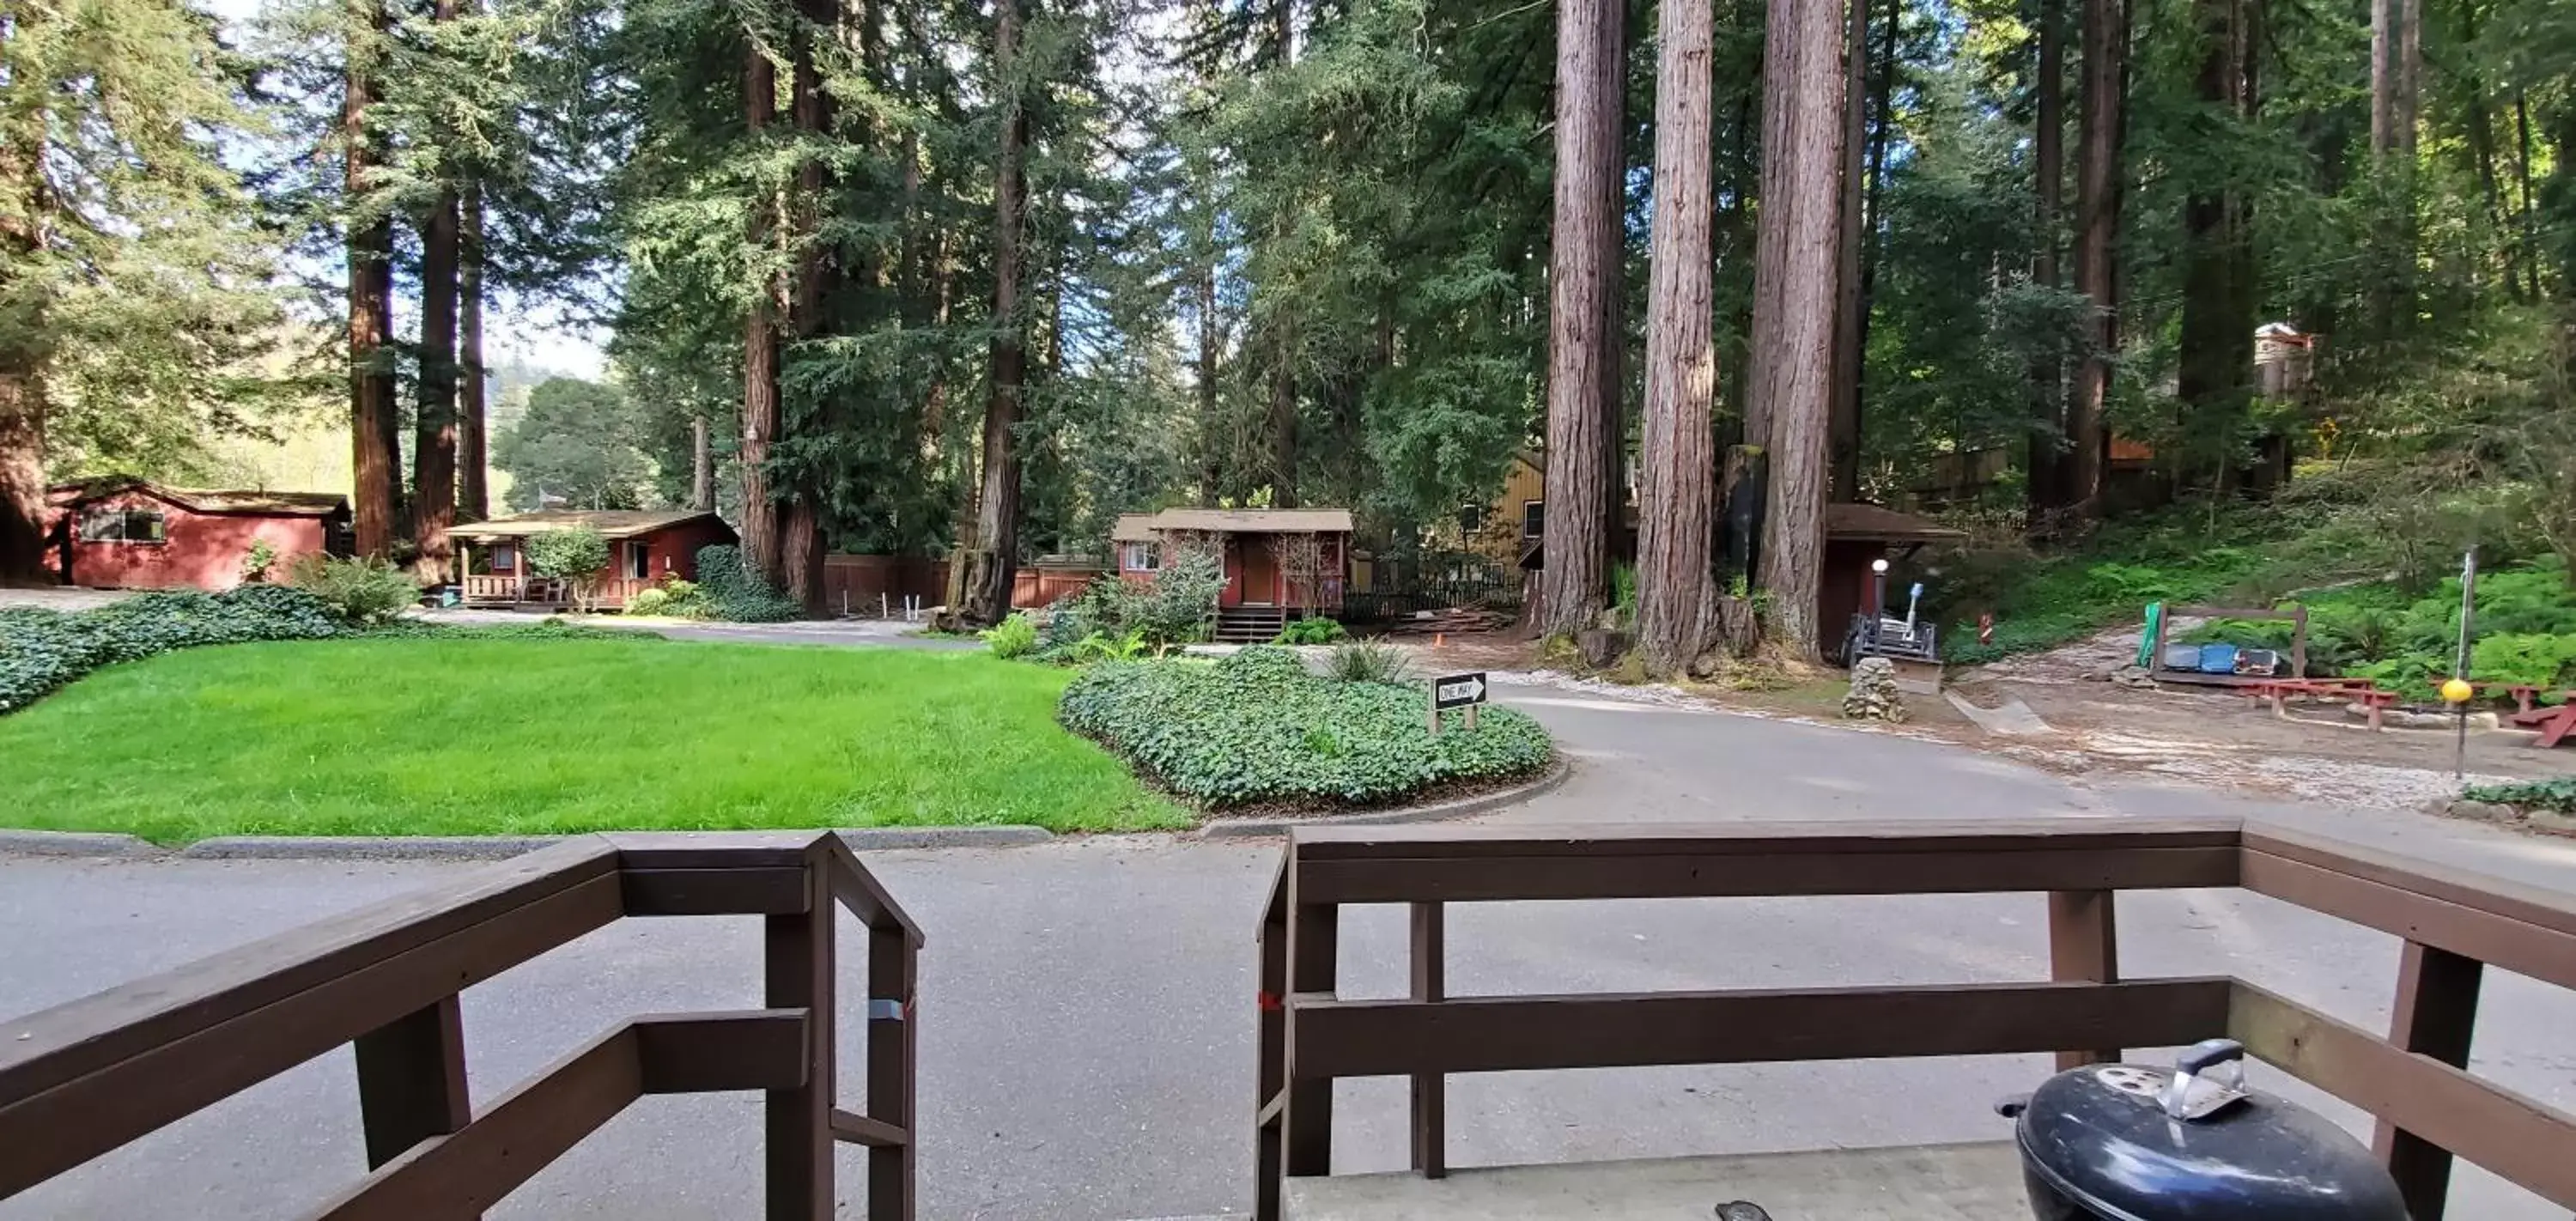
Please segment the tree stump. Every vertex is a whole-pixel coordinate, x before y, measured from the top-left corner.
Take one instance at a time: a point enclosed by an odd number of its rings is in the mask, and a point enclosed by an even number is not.
[[[1608,669],[1633,648],[1634,639],[1632,633],[1603,629],[1588,629],[1575,633],[1575,644],[1586,664],[1596,669]]]

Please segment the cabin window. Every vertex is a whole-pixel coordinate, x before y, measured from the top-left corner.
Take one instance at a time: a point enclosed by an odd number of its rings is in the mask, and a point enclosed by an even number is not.
[[[496,544],[489,551],[489,565],[492,572],[497,574],[514,572],[516,567],[515,548],[509,544]]]
[[[1144,572],[1158,571],[1160,567],[1158,549],[1152,543],[1132,542],[1124,545],[1123,567],[1127,570]]]
[[[630,542],[625,544],[626,562],[624,575],[631,579],[650,579],[650,550],[648,544],[641,542]]]
[[[85,542],[161,545],[167,542],[165,514],[155,510],[112,508],[93,508],[84,513],[81,522],[81,539]]]
[[[1524,539],[1537,538],[1543,535],[1543,500],[1525,500],[1522,505],[1523,517],[1523,535]]]

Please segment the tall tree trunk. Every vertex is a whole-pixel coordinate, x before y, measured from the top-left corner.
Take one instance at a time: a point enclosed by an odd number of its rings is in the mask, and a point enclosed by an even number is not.
[[[448,532],[455,520],[457,471],[457,312],[459,288],[460,200],[454,185],[442,185],[421,227],[421,314],[413,459],[412,533],[415,544],[414,575],[425,584],[446,584],[454,581],[453,554]],[[457,16],[457,0],[435,0],[433,20],[451,23]]]
[[[52,584],[42,559],[45,547],[46,485],[44,466],[45,422],[44,388],[40,355],[21,339],[0,337],[0,586]],[[25,249],[16,234],[10,234],[12,248]]]
[[[1771,317],[1771,326],[1756,329],[1767,343],[1755,349],[1757,397],[1769,419],[1769,492],[1761,558],[1762,583],[1771,595],[1770,636],[1785,650],[1804,659],[1818,656],[1821,630],[1818,618],[1827,506],[1831,356],[1835,309],[1836,239],[1844,97],[1841,12],[1834,0],[1774,0],[1768,21],[1765,58],[1766,132],[1777,131],[1785,142],[1781,158],[1767,157],[1758,246],[1778,250],[1769,261],[1757,256],[1756,318]]]
[[[2486,218],[2499,243],[2506,292],[2521,300],[2524,289],[2519,274],[2519,245],[2510,237],[2514,223],[2506,210],[2498,162],[2497,139],[2484,75],[2472,61],[2459,75],[2461,88],[2466,95],[2466,134],[2479,179]],[[2462,4],[2460,41],[2475,46],[2479,31],[2475,4]]]
[[[1606,333],[1611,307],[1605,300],[1616,282],[1608,254],[1618,243],[1621,162],[1617,74],[1606,62],[1621,53],[1624,0],[1565,0],[1559,5],[1556,74],[1555,179],[1551,245],[1547,444],[1542,535],[1544,558],[1538,625],[1545,634],[1568,634],[1597,627],[1608,600],[1609,548],[1616,521],[1609,518],[1611,457],[1605,452],[1614,409],[1603,367],[1614,339]]]
[[[2393,71],[2396,22],[2392,6],[2402,5],[2406,0],[2370,0],[2370,144],[2374,157],[2385,155],[2394,148],[2396,75]]]
[[[755,298],[745,320],[743,430],[738,458],[743,486],[741,518],[742,553],[747,566],[776,588],[783,586],[781,559],[781,519],[767,466],[770,446],[781,429],[779,316],[784,286],[772,280]],[[746,127],[756,141],[775,117],[775,67],[757,44],[747,51],[744,100]],[[760,247],[774,240],[775,199],[755,208],[749,234],[751,246]]]
[[[2396,48],[2397,62],[2391,69],[2396,78],[2394,104],[2394,148],[2411,163],[2418,145],[2422,72],[2421,44],[2424,0],[2393,0],[2399,7],[2400,16]]]
[[[349,281],[348,321],[354,490],[353,523],[356,549],[360,555],[383,558],[391,555],[397,530],[398,454],[392,303],[392,225],[389,216],[360,217],[365,195],[375,186],[377,142],[368,132],[368,112],[374,101],[377,40],[382,37],[387,21],[381,0],[350,0],[342,136],[346,149],[344,196],[352,215],[346,244]]]
[[[982,433],[983,467],[976,540],[982,562],[966,591],[965,615],[971,622],[991,624],[1009,615],[1016,564],[1021,468],[1015,433],[1025,372],[1025,337],[1019,297],[1023,249],[1025,173],[1028,121],[1019,89],[1018,41],[1020,32],[1019,0],[997,0],[995,51],[996,76],[1002,83],[1002,139],[996,175],[993,256],[995,332],[990,347],[989,394]]]
[[[2249,238],[2242,230],[2242,199],[2221,182],[2194,185],[2185,201],[2184,292],[2181,315],[2177,390],[2184,414],[2183,438],[2216,438],[2222,447],[2214,454],[2194,454],[2186,446],[2173,456],[2179,487],[2205,479],[2214,490],[2227,484],[2248,415],[2250,362],[2236,359],[2243,344],[2249,343],[2254,321],[2239,312],[2250,303],[2239,284]],[[2195,0],[2195,23],[2202,48],[2196,89],[2203,106],[2236,121],[2245,117],[2249,0]]]
[[[1277,334],[1277,350],[1269,377],[1267,421],[1270,436],[1272,505],[1280,509],[1297,506],[1299,415],[1298,390],[1294,367],[1293,338],[1284,327]]]
[[[1598,238],[1605,244],[1601,257],[1601,351],[1594,367],[1601,381],[1602,479],[1605,567],[1634,541],[1626,537],[1629,500],[1624,374],[1626,330],[1626,140],[1628,127],[1626,3],[1622,0],[1609,9],[1610,27],[1602,33],[1606,52],[1599,60],[1602,96],[1607,98],[1604,135],[1613,163],[1608,179],[1610,221],[1598,227]]]
[[[2104,415],[2112,357],[2118,346],[2116,239],[2121,201],[2121,140],[2124,118],[2128,30],[2125,0],[2084,0],[2079,115],[2077,206],[2073,265],[2074,289],[2091,300],[2095,315],[2086,351],[2080,357],[2068,408],[2068,450],[2064,467],[2064,503],[2082,516],[2099,516],[2109,441]]]
[[[1837,291],[1829,423],[1829,497],[1838,502],[1858,499],[1861,458],[1862,399],[1867,319],[1861,276],[1869,88],[1869,0],[1847,0],[1848,17],[1840,190],[1837,220]]]
[[[2038,12],[2036,102],[2034,130],[2035,242],[2032,271],[2034,283],[2053,289],[2060,285],[2060,223],[2064,177],[2064,0],[2040,0]],[[2046,533],[2050,513],[2063,506],[2062,454],[2066,439],[2063,362],[2051,354],[2034,360],[2031,367],[2033,415],[2028,448],[2026,487],[2026,524],[2033,535]]]
[[[832,267],[817,232],[829,181],[821,158],[809,155],[800,162],[792,214],[794,219],[795,269],[786,331],[801,342],[826,332]],[[822,581],[824,538],[819,514],[824,492],[810,463],[780,508],[779,581],[781,592],[814,617],[824,613]],[[801,22],[794,35],[790,82],[791,121],[804,138],[818,140],[830,134],[834,110],[821,78],[817,49],[837,27],[841,7],[833,0],[798,0]],[[782,431],[830,431],[830,403],[805,403],[791,424],[782,400]]]
[[[1713,613],[1714,441],[1711,416],[1715,381],[1712,284],[1712,100],[1713,12],[1706,0],[1664,0],[1658,43],[1653,226],[1649,269],[1646,389],[1641,450],[1642,497],[1637,580],[1638,642],[1650,674],[1664,678],[1683,670],[1702,649]]]
[[[699,512],[713,511],[716,507],[710,419],[703,414],[691,418],[692,450],[691,507]]]
[[[458,513],[463,520],[480,521],[490,517],[488,485],[489,452],[486,366],[483,359],[483,308],[484,286],[483,197],[480,182],[468,184],[461,204],[460,233],[458,370],[460,375],[457,443]]]
[[[1197,270],[1197,350],[1195,369],[1199,455],[1201,469],[1200,498],[1203,503],[1213,505],[1219,497],[1224,470],[1225,427],[1220,418],[1220,377],[1221,343],[1217,315],[1217,275],[1212,231],[1207,237],[1205,260]]]
[[[2540,269],[2543,259],[2538,240],[2536,205],[2531,169],[2534,150],[2528,103],[2525,93],[2518,89],[2514,97],[2518,147],[2516,170],[2520,203],[2523,259],[2529,283],[2528,296],[2535,301],[2542,296]]]

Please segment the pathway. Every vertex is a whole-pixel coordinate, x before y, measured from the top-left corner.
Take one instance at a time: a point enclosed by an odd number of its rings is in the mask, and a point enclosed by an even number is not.
[[[1094,1221],[1240,1213],[1249,1201],[1254,918],[1277,858],[1274,845],[1105,836],[1016,849],[874,853],[869,861],[929,930],[921,1009],[923,1217]],[[2576,892],[2576,842],[2536,840],[2416,815],[2241,804],[2198,790],[2066,781],[1988,756],[1902,737],[1643,705],[1538,687],[1503,693],[1549,723],[1581,769],[1565,787],[1493,822],[2252,813]],[[1454,993],[2036,979],[2046,974],[2044,908],[2034,895],[1483,905],[1450,916]],[[1453,1080],[1451,1160],[1460,1165],[2000,1138],[1987,1104],[2044,1076],[2043,1058],[2019,1058],[1487,1075]],[[299,862],[0,863],[0,1012],[34,1009],[457,874],[462,865]],[[333,1054],[0,1208],[0,1218],[223,1218],[293,1215],[349,1181],[361,1165],[349,1058]],[[626,1013],[745,1005],[758,995],[755,922],[696,919],[617,925],[465,995],[475,1096],[486,1100]],[[2124,967],[2135,974],[2233,972],[2365,1025],[2383,1025],[2395,974],[2396,940],[2248,894],[2229,891],[2138,894],[2122,901]],[[757,1102],[747,1097],[648,1099],[516,1195],[493,1217],[735,1219],[758,1190]],[[2501,974],[2488,985],[2477,1068],[2555,1106],[2576,1110],[2576,996]],[[1392,1169],[1403,1160],[1403,1084],[1376,1080],[1343,1084],[1337,1170]],[[1404,990],[1402,913],[1358,908],[1344,920],[1346,994],[1394,996]],[[2454,1214],[2505,1221],[2564,1221],[2564,1212],[2466,1170]],[[858,1153],[846,1150],[842,1182],[855,1200],[863,1182]],[[845,1097],[858,1089],[859,1056],[843,1055]]]

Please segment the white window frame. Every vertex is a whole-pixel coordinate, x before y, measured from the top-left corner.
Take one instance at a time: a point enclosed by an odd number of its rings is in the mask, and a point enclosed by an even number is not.
[[[1121,566],[1124,571],[1139,572],[1158,572],[1161,566],[1158,546],[1152,542],[1130,542],[1122,544]]]
[[[91,507],[83,510],[78,526],[79,542],[125,545],[166,546],[168,542],[168,522],[166,513],[156,509],[121,507]],[[139,518],[151,523],[144,537],[134,537],[133,524]],[[114,533],[102,528],[112,517]]]
[[[640,580],[651,580],[649,544],[643,541],[629,540],[623,544],[625,552],[621,566],[621,575],[627,579]]]

